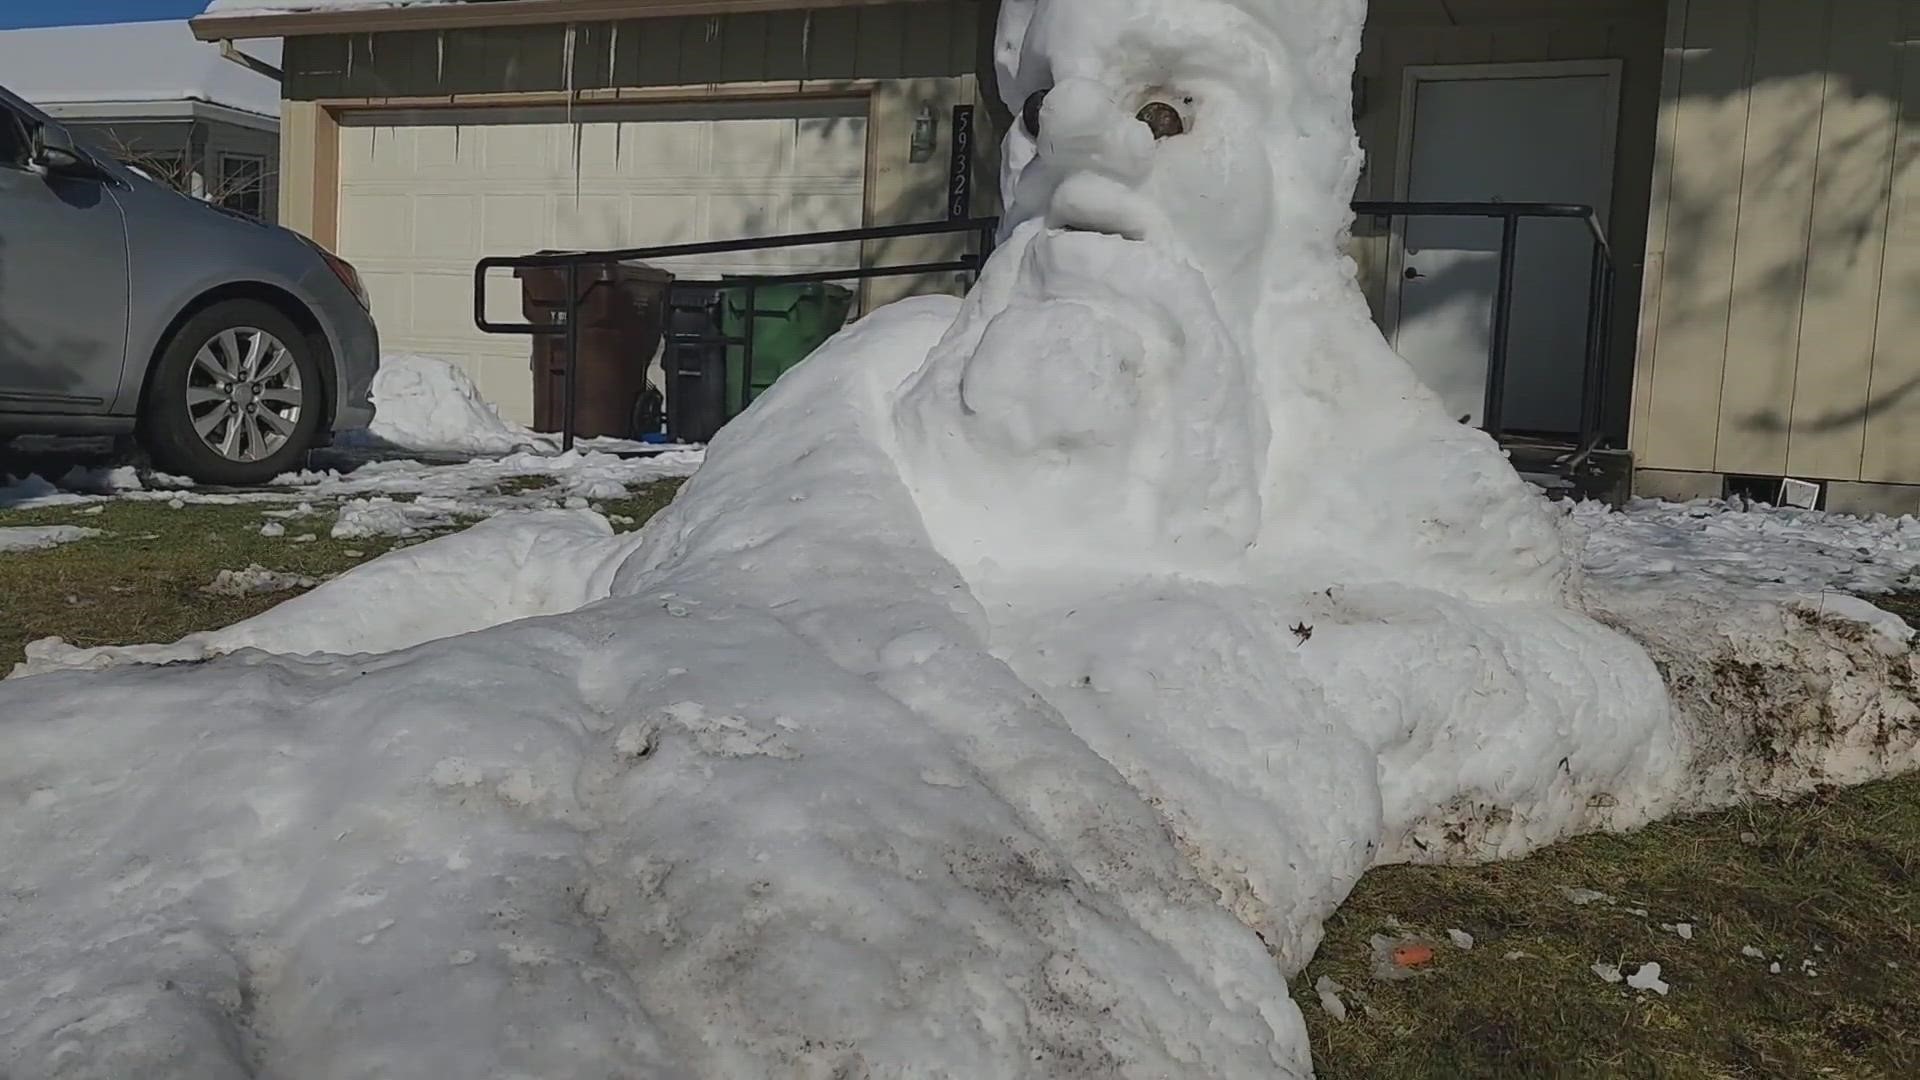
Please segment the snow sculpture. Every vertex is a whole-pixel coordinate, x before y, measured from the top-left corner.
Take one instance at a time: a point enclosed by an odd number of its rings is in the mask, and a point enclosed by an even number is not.
[[[1633,824],[1673,803],[1684,750],[1647,656],[1566,606],[1569,572],[1553,520],[1482,436],[1450,423],[1373,330],[1338,247],[1357,160],[1346,95],[1364,8],[1360,0],[1008,0],[998,50],[1003,92],[1038,128],[1008,139],[1011,236],[967,301],[915,300],[876,313],[789,375],[720,441],[677,502],[637,539],[583,513],[509,520],[371,564],[274,613],[169,650],[65,656],[43,647],[36,662],[187,661],[169,668],[38,675],[0,685],[0,788],[13,808],[0,835],[0,1043],[12,1077],[790,1076],[1306,1076],[1307,1040],[1286,986],[1355,877],[1379,859],[1514,854],[1578,829]]]
[[[1005,151],[1009,235],[948,333],[896,398],[899,458],[933,542],[985,604],[993,647],[1159,808],[1204,876],[1285,961],[1305,962],[1324,914],[1384,845],[1389,857],[1518,851],[1559,830],[1639,821],[1669,801],[1679,752],[1657,675],[1639,647],[1565,609],[1569,567],[1552,510],[1517,477],[1490,439],[1449,419],[1374,328],[1341,247],[1360,155],[1349,120],[1351,72],[1365,6],[1357,0],[1025,0],[1007,5],[996,47],[1000,88],[1018,119]]]

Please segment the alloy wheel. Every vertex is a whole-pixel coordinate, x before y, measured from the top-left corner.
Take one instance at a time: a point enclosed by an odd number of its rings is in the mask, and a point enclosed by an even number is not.
[[[218,333],[198,350],[189,369],[186,404],[192,426],[204,444],[227,460],[249,464],[278,453],[296,430],[305,401],[296,357],[281,340],[267,331],[251,327],[234,327]]]

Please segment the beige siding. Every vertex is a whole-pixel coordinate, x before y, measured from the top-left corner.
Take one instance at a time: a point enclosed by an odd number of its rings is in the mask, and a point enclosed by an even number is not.
[[[1632,368],[1641,281],[1639,253],[1644,249],[1661,78],[1664,0],[1592,0],[1578,5],[1536,0],[1373,0],[1358,66],[1365,97],[1356,119],[1368,165],[1358,192],[1361,199],[1394,199],[1404,74],[1408,67],[1444,64],[1532,63],[1561,60],[1618,60],[1623,67],[1610,238],[1619,259],[1613,361],[1617,385],[1609,388],[1611,427],[1622,427]],[[1386,307],[1391,222],[1365,219],[1355,223],[1353,252],[1368,301],[1378,316]]]
[[[1785,413],[1792,396],[1802,315],[1800,305],[1777,303],[1775,292],[1798,295],[1803,291],[1815,188],[1813,167],[1821,134],[1819,120],[1825,80],[1821,68],[1828,42],[1826,12],[1804,0],[1760,0],[1755,12],[1751,111],[1781,117],[1785,122],[1754,127],[1746,133],[1738,192],[1726,344],[1726,354],[1746,358],[1722,371],[1716,459],[1727,471],[1771,475],[1787,471]]]
[[[1905,14],[1900,89],[1901,114],[1890,187],[1890,214],[1866,419],[1862,479],[1866,481],[1920,483],[1920,3],[1909,3]]]
[[[1711,469],[1717,426],[1703,420],[1718,416],[1722,383],[1720,363],[1693,362],[1697,357],[1723,357],[1727,348],[1729,298],[1738,215],[1739,166],[1746,146],[1747,103],[1743,92],[1752,44],[1751,0],[1675,0],[1690,5],[1680,44],[1683,96],[1673,121],[1671,146],[1716,148],[1712,154],[1681,153],[1673,161],[1655,354],[1640,357],[1641,372],[1651,379],[1649,423],[1637,435],[1636,448],[1650,467],[1678,469]],[[1666,413],[1683,401],[1691,411],[1684,423],[1671,422]]]
[[[1920,90],[1920,0],[1672,0],[1668,80],[1662,108],[1633,442],[1643,466],[1659,469],[1790,475],[1845,481],[1920,482],[1920,301],[1920,231],[1911,222]]]
[[[337,243],[337,186],[335,182],[338,157],[337,125],[331,113],[310,102],[282,101],[279,168],[279,223],[330,247]]]

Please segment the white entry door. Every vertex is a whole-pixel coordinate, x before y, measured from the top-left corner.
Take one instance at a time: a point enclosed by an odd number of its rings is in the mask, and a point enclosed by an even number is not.
[[[1620,65],[1610,60],[1545,64],[1418,67],[1406,71],[1398,198],[1414,201],[1547,202],[1591,205],[1604,225],[1609,221]],[[1483,418],[1502,227],[1499,221],[1473,218],[1411,218],[1396,227],[1388,323],[1395,347],[1442,397],[1451,413],[1478,426]],[[1580,221],[1535,219],[1520,224],[1502,420],[1508,431],[1559,434],[1577,431],[1589,308],[1590,230]]]

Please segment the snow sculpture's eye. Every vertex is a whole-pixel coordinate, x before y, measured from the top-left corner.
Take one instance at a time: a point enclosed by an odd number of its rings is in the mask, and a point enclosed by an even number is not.
[[[1022,112],[1023,121],[1028,134],[1037,139],[1040,134],[1042,108],[1048,93],[1048,89],[1040,89],[1029,95],[1025,101]]]
[[[1147,125],[1156,140],[1168,138],[1183,134],[1185,130],[1185,123],[1179,111],[1173,106],[1164,102],[1154,101],[1141,108],[1136,118]]]

